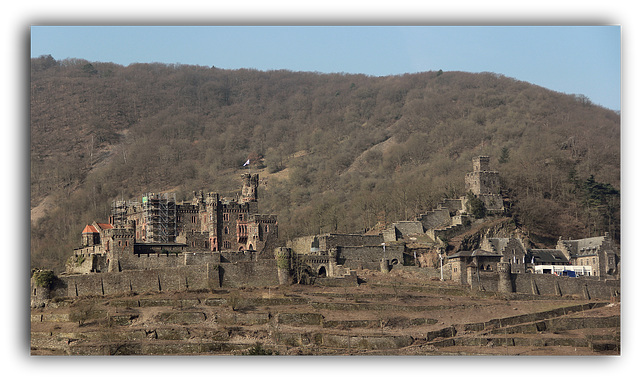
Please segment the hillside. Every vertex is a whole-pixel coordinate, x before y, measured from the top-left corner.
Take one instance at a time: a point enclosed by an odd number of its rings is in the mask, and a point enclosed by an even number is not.
[[[500,171],[504,192],[512,206],[510,211],[517,224],[543,244],[560,236],[583,237],[609,232],[619,240],[620,196],[620,116],[616,112],[596,106],[583,96],[562,94],[494,73],[432,72],[385,77],[281,71],[223,70],[213,67],[155,64],[118,65],[73,59],[61,61],[45,56],[31,60],[31,201],[32,213],[31,266],[60,268],[77,243],[84,223],[107,218],[112,200],[134,198],[147,191],[175,191],[179,199],[189,198],[194,190],[214,191],[233,196],[240,187],[239,175],[247,158],[252,157],[251,171],[261,173],[261,212],[278,213],[281,240],[312,233],[366,231],[380,222],[407,220],[435,206],[441,198],[463,195],[465,173],[471,170],[471,157],[482,154],[492,156],[492,166]]]

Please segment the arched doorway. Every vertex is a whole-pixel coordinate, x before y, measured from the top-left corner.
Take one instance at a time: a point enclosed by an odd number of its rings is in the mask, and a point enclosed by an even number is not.
[[[327,272],[325,267],[323,266],[321,266],[318,271],[318,277],[322,277],[323,278],[327,276]]]

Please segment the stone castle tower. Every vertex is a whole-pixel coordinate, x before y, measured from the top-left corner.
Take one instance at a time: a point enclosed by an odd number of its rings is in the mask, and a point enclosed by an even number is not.
[[[500,182],[498,172],[491,170],[489,165],[490,157],[486,156],[473,157],[473,172],[467,173],[465,177],[466,192],[470,192],[483,201],[488,212],[500,212],[504,211],[504,207],[502,197],[500,194]]]
[[[250,175],[252,174],[243,174],[242,177],[243,182],[241,202],[256,202],[258,199],[258,190],[259,178],[258,174]]]

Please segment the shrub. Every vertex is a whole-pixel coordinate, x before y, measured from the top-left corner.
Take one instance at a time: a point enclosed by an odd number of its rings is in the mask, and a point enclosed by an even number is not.
[[[36,286],[50,289],[54,283],[56,277],[53,272],[54,271],[48,270],[42,270],[34,272],[33,276]]]

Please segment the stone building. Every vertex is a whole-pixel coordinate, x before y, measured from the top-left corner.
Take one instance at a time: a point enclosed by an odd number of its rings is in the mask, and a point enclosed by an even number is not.
[[[353,270],[360,270],[365,269],[387,271],[395,267],[403,266],[405,246],[401,243],[397,244],[385,243],[382,234],[373,235],[351,234],[328,234],[306,236],[293,239],[287,242],[287,246],[280,249],[287,249],[292,259],[292,269],[298,276],[303,273],[308,276],[327,277],[339,277],[347,275]]]
[[[500,182],[498,172],[491,170],[489,165],[490,159],[487,155],[473,158],[473,171],[465,175],[465,183],[466,191],[470,192],[478,198],[483,201],[486,209],[489,213],[496,213],[505,211],[502,197],[500,194]]]
[[[174,194],[167,193],[163,194],[149,193],[143,195],[140,201],[113,201],[109,223],[93,223],[86,226],[82,233],[82,247],[75,249],[66,272],[75,273],[118,271],[126,268],[139,269],[142,255],[174,255],[186,252],[233,252],[248,251],[260,254],[267,251],[271,256],[278,234],[277,216],[258,213],[258,175],[244,174],[241,199],[223,199],[216,193],[195,192],[192,201],[176,202]],[[146,260],[145,268],[172,266],[165,258],[154,260]]]
[[[526,248],[521,238],[514,237],[502,238],[484,238],[480,244],[480,249],[471,252],[461,251],[447,257],[446,271],[450,274],[450,278],[463,284],[467,284],[471,274],[493,272],[497,267],[493,261],[509,264],[510,272],[514,274],[535,273],[545,273],[556,274],[569,270],[585,276],[614,279],[619,278],[619,257],[617,249],[606,233],[604,236],[574,240],[565,240],[559,238],[556,249],[538,249]]]
[[[485,237],[480,244],[480,248],[484,250],[502,256],[502,262],[506,262],[510,263],[511,273],[526,273],[526,255],[527,253],[524,245],[521,239],[516,237],[502,238],[487,238]]]
[[[582,266],[592,266],[592,276],[609,277],[619,277],[619,269],[620,257],[617,248],[607,232],[605,235],[597,237],[579,239],[575,240],[571,239],[565,240],[560,237],[557,244],[556,249],[563,254],[566,259],[573,265]]]
[[[481,249],[471,251],[459,251],[447,257],[447,271],[450,275],[453,281],[463,284],[472,284],[474,276],[478,276],[483,272],[496,272],[499,263],[503,255]]]

